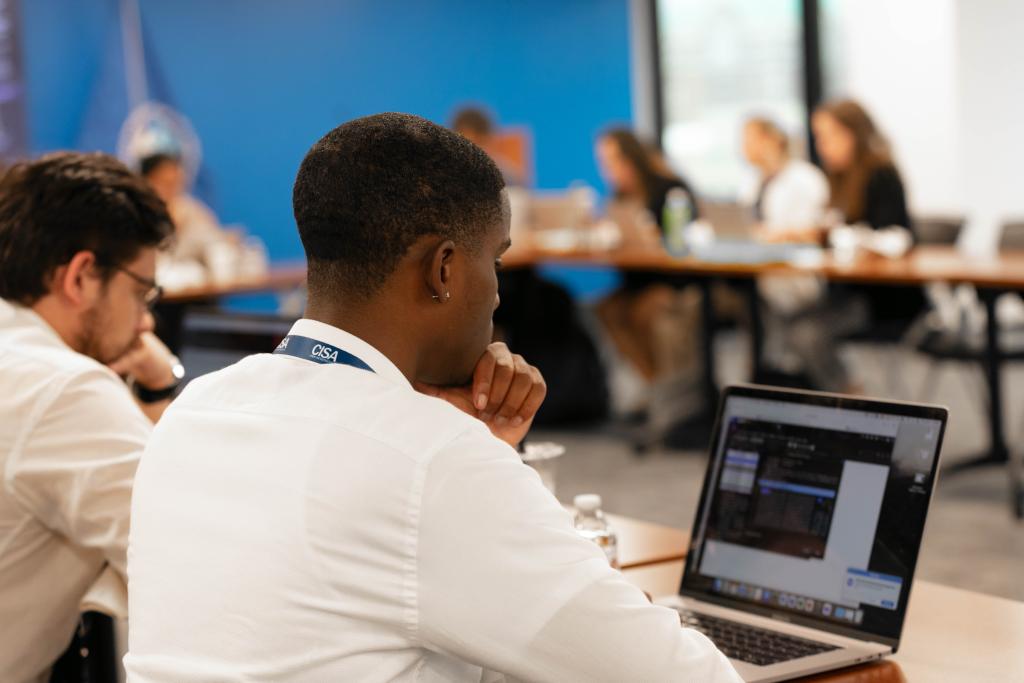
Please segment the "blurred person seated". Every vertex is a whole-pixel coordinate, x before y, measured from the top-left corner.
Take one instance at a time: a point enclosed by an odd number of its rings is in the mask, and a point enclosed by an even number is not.
[[[502,141],[496,132],[496,126],[490,114],[481,107],[470,106],[459,109],[453,117],[450,128],[483,149],[495,162],[502,174],[507,186],[520,186],[525,184],[527,174],[525,157],[517,159],[503,149]],[[520,150],[520,156],[525,156],[525,150]]]
[[[627,363],[616,365],[611,378],[613,406],[618,413],[645,412],[649,429],[655,433],[665,432],[675,422],[705,408],[697,390],[697,348],[691,330],[699,328],[699,293],[694,286],[678,291],[656,275],[629,271],[625,274],[622,287],[596,305],[597,317],[618,354]],[[601,173],[612,193],[607,215],[618,217],[623,228],[623,245],[661,245],[660,222],[669,193],[674,189],[682,190],[689,200],[693,218],[698,218],[696,198],[689,184],[670,170],[663,160],[628,129],[616,128],[603,133],[596,142],[595,153]]]
[[[808,162],[791,156],[789,137],[780,126],[768,118],[752,117],[746,121],[743,130],[743,154],[755,172],[751,182],[741,190],[741,202],[750,207],[755,223],[753,234],[757,239],[768,241],[801,241],[813,238],[824,224],[829,198],[828,180],[822,171]],[[841,364],[836,347],[820,348],[802,340],[801,335],[814,335],[827,306],[826,284],[814,275],[775,275],[758,277],[757,285],[766,333],[764,360],[772,370],[788,373],[789,377],[771,377],[771,383],[801,384],[808,383],[815,388],[837,391],[848,390],[844,373],[835,371]]]
[[[165,206],[146,184],[117,160],[106,155],[62,152],[12,166],[0,180],[0,373],[5,391],[0,392],[0,462],[4,477],[0,498],[0,681],[44,681],[76,631],[84,595],[99,578],[123,597],[133,477],[154,423],[161,416],[180,380],[179,365],[152,333],[154,319],[148,310],[161,293],[154,280],[158,248],[173,232]],[[135,397],[120,376],[130,377]],[[80,657],[77,646],[68,657]]]
[[[264,274],[269,266],[265,246],[259,238],[249,235],[241,227],[223,228],[210,208],[188,192],[188,175],[179,157],[166,153],[156,153],[145,157],[139,163],[140,172],[159,197],[166,203],[175,228],[175,234],[165,256],[159,263],[160,280],[170,288],[193,286],[212,280],[216,282],[229,282],[244,276],[256,276]]]
[[[821,105],[813,115],[812,122],[816,147],[830,184],[830,205],[848,225],[865,225],[875,231],[895,226],[902,227],[913,233],[913,224],[907,205],[906,194],[901,175],[896,165],[888,142],[864,108],[853,100],[838,100]],[[921,288],[862,287],[857,290],[866,298],[871,325],[894,325],[905,329],[924,308],[925,298]]]
[[[228,234],[222,230],[218,219],[208,206],[187,192],[188,176],[179,158],[169,153],[156,153],[142,159],[139,164],[141,174],[156,194],[166,204],[175,228],[175,238],[169,254],[175,258],[204,261],[206,248],[212,243],[224,240]]]
[[[696,196],[688,183],[672,171],[659,151],[641,141],[632,131],[624,128],[613,128],[602,134],[597,140],[595,152],[601,174],[612,193],[612,203],[608,212],[626,209],[641,212],[643,218],[636,220],[635,225],[644,223],[655,228],[655,234],[660,236],[661,224],[667,197],[672,189],[681,189],[689,199],[692,209],[692,218],[699,218]],[[648,236],[640,235],[631,237],[645,242]]]
[[[829,184],[828,208],[832,215],[823,224],[774,230],[769,233],[773,240],[824,243],[830,224],[863,225],[875,231],[895,226],[913,230],[902,179],[893,159],[888,142],[864,108],[849,99],[829,102],[818,107],[811,118],[815,146]],[[861,384],[851,379],[848,369],[835,351],[840,338],[870,327],[898,337],[925,308],[925,300],[921,288],[863,287],[831,285],[826,300],[816,314],[803,316],[787,328],[788,342],[800,359],[814,359],[816,368],[813,373],[822,389],[855,393],[861,391]]]
[[[751,207],[756,226],[755,234],[770,239],[773,233],[784,235],[815,229],[823,225],[829,198],[828,180],[822,171],[811,163],[791,156],[789,137],[780,126],[768,118],[754,117],[747,120],[743,130],[743,154],[756,173],[756,178],[741,194],[741,201]]]

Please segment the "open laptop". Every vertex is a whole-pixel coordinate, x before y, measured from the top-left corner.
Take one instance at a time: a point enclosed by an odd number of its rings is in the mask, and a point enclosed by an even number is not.
[[[730,659],[745,681],[776,681],[873,660],[897,651],[931,495],[936,482],[938,458],[947,418],[946,408],[753,386],[736,386],[726,389],[719,410],[710,457],[679,594],[657,600],[680,611],[681,622],[704,632]]]

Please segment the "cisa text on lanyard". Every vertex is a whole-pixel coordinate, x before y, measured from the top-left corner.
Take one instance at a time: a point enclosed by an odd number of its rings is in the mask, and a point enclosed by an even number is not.
[[[333,346],[312,338],[296,335],[288,335],[281,342],[273,353],[287,355],[321,364],[340,364],[374,372],[370,366],[355,355]]]

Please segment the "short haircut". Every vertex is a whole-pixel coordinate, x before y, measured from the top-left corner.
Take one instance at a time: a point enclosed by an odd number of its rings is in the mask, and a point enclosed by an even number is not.
[[[50,279],[57,268],[69,262],[76,253],[87,250],[94,253],[103,279],[109,279],[115,268],[136,258],[141,248],[163,246],[174,230],[164,204],[142,179],[113,157],[99,153],[56,152],[32,161],[14,164],[0,179],[0,298],[30,306],[48,293]]]
[[[487,154],[464,137],[420,117],[397,113],[385,113],[352,120],[330,131],[311,148],[300,165],[293,191],[294,215],[308,261],[308,285],[311,296],[339,296],[362,301],[379,291],[414,242],[427,234],[451,240],[470,251],[477,252],[483,235],[502,220],[502,174]]]
[[[453,118],[451,128],[456,132],[462,133],[467,131],[485,136],[490,135],[494,128],[494,125],[489,114],[484,109],[477,107],[466,107],[457,111]]]
[[[140,174],[144,177],[148,177],[151,173],[164,164],[169,163],[177,165],[181,165],[181,160],[179,156],[175,154],[163,152],[160,152],[143,157],[139,162],[139,168]]]

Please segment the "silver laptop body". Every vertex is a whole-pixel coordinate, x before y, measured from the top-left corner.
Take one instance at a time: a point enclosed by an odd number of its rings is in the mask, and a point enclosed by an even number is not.
[[[939,458],[948,411],[941,407],[745,385],[726,388],[719,410],[708,465],[679,593],[656,601],[681,611],[681,623],[702,629],[725,652],[746,682],[780,681],[877,659],[897,651]]]

